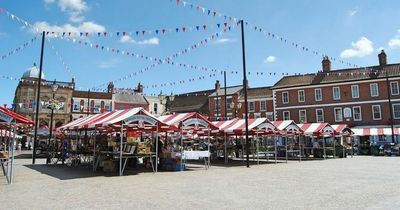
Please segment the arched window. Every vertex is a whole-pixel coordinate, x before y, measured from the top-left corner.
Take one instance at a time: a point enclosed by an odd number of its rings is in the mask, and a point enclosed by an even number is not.
[[[100,106],[102,114],[105,110],[105,102],[103,101],[101,101]]]
[[[85,104],[84,100],[81,100],[80,103],[80,108],[81,112],[84,110]]]

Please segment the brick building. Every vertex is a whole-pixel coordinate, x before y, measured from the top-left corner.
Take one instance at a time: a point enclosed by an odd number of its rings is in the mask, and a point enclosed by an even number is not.
[[[248,108],[248,112],[249,118],[258,118],[263,117],[267,118],[272,121],[274,116],[273,114],[274,112],[272,91],[271,87],[257,87],[255,88],[248,88],[247,90]],[[245,115],[244,102],[244,96],[243,91],[239,97],[238,102],[241,103],[241,109],[240,109],[238,117],[243,117],[243,119]]]
[[[215,84],[215,88],[213,93],[208,96],[209,102],[209,119],[213,121],[223,119],[230,119],[241,116],[240,113],[240,106],[238,102],[239,97],[242,93],[243,87],[242,85],[236,86],[231,86],[226,88],[227,108],[225,105],[225,88],[220,86],[220,82],[217,80]],[[225,116],[225,108],[226,110],[227,116]]]
[[[112,83],[110,83],[107,88],[107,92],[80,91],[76,90],[73,92],[71,102],[72,105],[71,110],[72,116],[72,120],[75,120],[87,115],[100,113],[112,111],[112,103],[113,87],[114,87]]]
[[[137,87],[137,89],[126,88],[122,89],[114,89],[114,93],[112,98],[114,110],[121,110],[134,108],[141,107],[148,111],[149,111],[149,104],[148,102],[143,95],[143,86],[139,83]]]
[[[293,120],[297,123],[327,122],[331,124],[345,123],[352,127],[356,126],[373,127],[391,127],[391,110],[393,114],[393,123],[398,126],[400,122],[400,96],[399,92],[400,68],[400,64],[387,64],[386,54],[383,50],[378,56],[379,60],[379,65],[362,68],[331,70],[331,62],[326,56],[322,62],[322,71],[315,74],[300,75],[292,76],[285,76],[273,86],[274,106],[274,114],[276,120]],[[392,101],[390,106],[389,97]]]

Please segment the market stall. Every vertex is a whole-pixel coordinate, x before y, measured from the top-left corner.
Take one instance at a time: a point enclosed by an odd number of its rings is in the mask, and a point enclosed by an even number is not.
[[[351,136],[355,133],[349,128],[347,124],[337,124],[335,125],[331,125],[335,130],[338,135],[338,138],[340,138],[340,145],[342,145],[342,157],[345,157],[348,151],[351,155],[352,158],[354,154],[353,145],[353,136]]]
[[[269,136],[273,136],[277,130],[275,126],[266,118],[258,118],[254,119],[248,119],[248,134],[251,135],[253,140],[251,146],[252,144],[251,151],[252,149],[253,159],[257,158],[257,162],[259,162],[260,149],[259,144],[260,136],[261,138]],[[241,137],[245,134],[246,128],[244,119],[232,119],[234,120],[222,121],[217,121],[212,123],[219,127],[220,131],[229,136],[235,136],[237,141],[237,136]],[[242,142],[243,138],[240,138],[241,141],[236,142],[237,149],[238,153],[240,148],[242,156],[243,158],[244,148],[245,142]],[[264,151],[260,153],[266,154]]]
[[[205,117],[198,113],[194,112],[188,113],[180,113],[168,115],[161,116],[157,119],[168,125],[176,127],[179,129],[180,137],[181,154],[180,169],[183,170],[185,166],[184,163],[188,160],[194,160],[203,159],[205,164],[206,169],[210,166],[211,162],[211,134],[214,133],[215,134],[219,132],[219,129]],[[185,145],[185,139],[192,140],[196,139],[200,141],[201,136],[202,137],[203,143],[207,145],[207,150],[201,149],[193,144]],[[179,162],[174,160],[170,161],[168,159],[173,157],[173,155],[170,156],[167,147],[164,151],[164,161],[166,161],[163,168],[167,169],[170,163],[176,163]],[[204,137],[206,137],[208,141],[204,141]],[[168,133],[166,133],[166,137],[168,137]],[[193,142],[187,141],[189,143]],[[226,155],[226,149],[225,152]]]
[[[276,127],[278,131],[278,135],[277,135],[275,140],[276,150],[276,156],[285,156],[286,163],[288,160],[289,155],[293,157],[295,157],[297,153],[300,161],[301,161],[303,144],[301,140],[302,134],[303,134],[303,130],[292,120],[286,120],[282,121],[271,121],[272,124]]]
[[[304,131],[304,135],[310,139],[308,146],[304,148],[312,151],[314,159],[316,157],[320,158],[322,156],[325,160],[327,156],[327,151],[335,157],[336,150],[335,152],[336,141],[335,137],[338,133],[335,130],[330,124],[326,123],[306,123],[297,125]],[[322,141],[322,147],[320,146]]]
[[[136,159],[140,158],[149,160],[154,172],[157,172],[159,145],[159,132],[176,130],[175,126],[170,126],[160,121],[154,116],[142,108],[132,108],[134,109],[120,110],[84,117],[59,128],[66,131],[76,131],[87,130],[94,131],[92,140],[93,154],[93,168],[94,170],[102,164],[111,165],[115,160],[119,161],[119,174],[122,175],[129,159]],[[103,145],[96,145],[97,140],[96,138],[100,133],[109,135],[102,141]],[[136,138],[132,133],[139,134],[140,138]],[[153,159],[156,159],[154,166]]]
[[[34,123],[32,121],[4,107],[0,107],[0,128],[2,135],[2,140],[5,139],[3,151],[0,150],[0,163],[3,173],[6,178],[8,184],[11,184],[13,180],[13,170],[15,150],[17,135],[16,133],[19,127],[30,126]]]

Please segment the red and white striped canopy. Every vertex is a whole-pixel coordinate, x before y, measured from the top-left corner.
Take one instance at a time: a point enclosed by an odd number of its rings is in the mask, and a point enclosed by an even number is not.
[[[331,125],[335,130],[338,134],[349,134],[349,135],[353,133],[351,129],[349,128],[347,124],[338,124],[334,125]]]
[[[87,129],[91,129],[110,126],[116,126],[121,125],[122,122],[126,123],[132,119],[136,116],[141,116],[141,118],[134,119],[136,120],[151,121],[152,126],[156,123],[170,127],[161,122],[154,116],[142,108],[141,108],[136,108],[123,110],[119,110],[88,116],[78,119],[63,126],[58,129],[63,130],[72,130]]]
[[[299,127],[303,130],[305,135],[319,136],[323,135],[324,136],[329,136],[337,134],[334,128],[327,123],[307,123],[303,124],[298,124]]]
[[[374,128],[358,128],[357,127],[350,129],[354,132],[354,136],[377,136],[388,135],[392,135],[392,131],[390,127]],[[394,135],[400,135],[400,128],[394,128],[393,131]]]
[[[297,133],[302,132],[302,129],[292,120],[286,120],[282,121],[271,121],[272,124],[282,133]]]
[[[245,119],[232,119],[234,120],[222,121],[217,121],[212,123],[220,128],[219,129],[226,133],[233,134],[243,134],[244,131],[245,133]],[[258,118],[254,119],[248,119],[248,130],[253,132],[257,130],[258,128],[261,132],[262,131],[270,133],[274,133],[276,131],[276,127],[266,118]]]
[[[194,112],[189,112],[191,113],[179,113],[168,115],[164,115],[159,117],[158,120],[168,125],[172,125],[178,128],[184,129],[195,130],[202,130],[210,128],[212,130],[218,130],[218,127],[216,126],[205,117],[198,113]]]

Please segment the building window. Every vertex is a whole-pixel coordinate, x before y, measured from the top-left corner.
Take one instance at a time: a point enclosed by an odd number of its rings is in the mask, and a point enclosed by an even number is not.
[[[334,113],[335,121],[338,122],[342,122],[343,120],[342,108],[334,108]]]
[[[359,86],[357,85],[352,85],[351,88],[352,98],[359,98]]]
[[[227,100],[226,104],[227,102],[227,109],[230,109],[230,105],[232,102],[232,97],[229,97],[228,95],[226,102]]]
[[[248,102],[248,107],[250,112],[254,112],[255,110],[255,103],[253,100],[252,102]]]
[[[340,92],[340,87],[333,87],[333,99],[336,100],[340,100],[341,97]]]
[[[319,87],[318,89],[315,89],[315,101],[322,101],[322,91]]]
[[[215,111],[221,111],[221,101],[219,97],[216,97],[215,100]]]
[[[73,111],[75,112],[79,112],[80,110],[80,103],[76,101],[74,101],[73,104]]]
[[[153,110],[154,114],[157,114],[158,112],[158,105],[159,104],[155,103],[153,105]]]
[[[264,100],[260,101],[260,111],[266,111],[267,110],[266,107],[266,102],[267,101]]]
[[[395,82],[390,82],[391,92],[392,95],[399,95],[399,85],[397,81],[393,81]]]
[[[316,109],[316,121],[319,122],[324,122],[324,113],[323,109]]]
[[[111,104],[112,102],[109,103],[105,105],[105,110],[108,112],[112,111],[111,110]]]
[[[394,119],[400,119],[400,104],[393,104],[393,113]]]
[[[375,97],[379,96],[378,88],[378,84],[376,83],[371,83],[370,85],[370,89],[371,97]]]
[[[306,123],[307,122],[306,111],[307,110],[299,110],[299,122],[302,123]]]
[[[288,111],[283,111],[283,120],[290,120],[290,112]]]
[[[353,117],[354,121],[361,121],[362,119],[361,107],[359,106],[354,106],[353,109]]]
[[[282,92],[282,100],[283,104],[285,104],[289,103],[289,96],[288,92]]]
[[[304,102],[305,100],[305,91],[303,90],[298,90],[298,101],[300,102]]]
[[[255,119],[260,118],[261,118],[261,113],[254,113],[254,117]]]
[[[373,120],[381,120],[381,106],[379,105],[372,105],[372,108]]]

